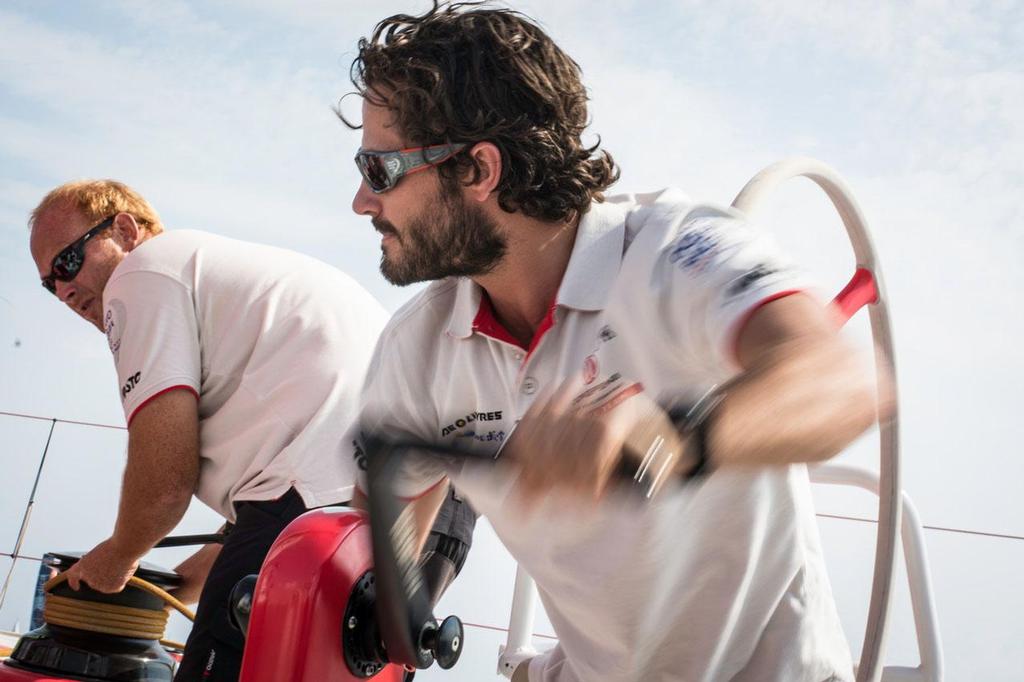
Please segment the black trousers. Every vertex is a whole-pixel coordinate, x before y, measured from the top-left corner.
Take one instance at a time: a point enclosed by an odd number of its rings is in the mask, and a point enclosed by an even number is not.
[[[436,604],[444,592],[461,570],[468,555],[477,518],[475,510],[450,485],[448,495],[439,511],[421,554],[421,568],[432,604]]]
[[[278,500],[239,503],[236,509],[236,521],[211,569],[198,603],[195,620],[186,644],[184,654],[175,677],[175,682],[236,682],[239,676],[244,644],[244,637],[230,622],[228,601],[232,588],[245,576],[258,573],[264,560],[276,538],[290,522],[307,510],[300,496],[294,489],[290,490]]]

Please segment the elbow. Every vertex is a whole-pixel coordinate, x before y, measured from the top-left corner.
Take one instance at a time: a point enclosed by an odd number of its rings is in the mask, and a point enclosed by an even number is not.
[[[168,486],[154,496],[153,505],[167,509],[183,509],[188,507],[193,493],[193,489],[181,487],[172,487]]]
[[[848,398],[849,410],[852,425],[856,430],[853,437],[858,436],[876,424],[884,423],[894,416],[896,408],[895,390],[891,367],[885,362],[875,362],[873,372],[870,364],[865,358],[856,355],[850,357],[847,377],[851,377],[848,383],[850,388]]]
[[[877,371],[871,371],[870,364],[857,354],[848,354],[835,391],[842,398],[836,402],[838,409],[832,418],[834,439],[823,439],[822,445],[829,444],[819,450],[811,461],[825,461],[839,454],[859,437],[876,425],[888,421],[895,413],[895,392],[890,370],[885,366],[879,365]]]
[[[154,492],[154,503],[166,507],[187,507],[195,490],[197,479],[192,476],[182,475],[180,476],[168,476],[160,485],[158,490]]]

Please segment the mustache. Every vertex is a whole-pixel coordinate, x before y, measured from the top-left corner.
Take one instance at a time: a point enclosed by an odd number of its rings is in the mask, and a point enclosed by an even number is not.
[[[399,233],[392,223],[384,219],[377,217],[373,217],[371,222],[376,231],[377,231],[383,235],[390,235],[399,238]]]

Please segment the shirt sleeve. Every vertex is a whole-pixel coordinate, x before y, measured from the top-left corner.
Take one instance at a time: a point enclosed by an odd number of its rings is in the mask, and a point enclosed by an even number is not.
[[[731,374],[739,369],[736,353],[737,338],[744,323],[761,305],[787,295],[811,289],[812,285],[806,274],[795,266],[778,248],[767,232],[751,225],[737,213],[711,207],[697,207],[689,212],[667,231],[654,231],[649,235],[640,234],[630,249],[630,258],[635,246],[641,250],[631,267],[647,270],[646,278],[633,273],[632,286],[645,279],[651,290],[646,303],[638,304],[651,316],[650,327],[663,329],[669,344],[685,356],[687,363],[717,375]],[[645,236],[656,243],[641,244]]]
[[[118,375],[120,395],[127,422],[131,422],[134,415],[146,402],[167,391],[178,388],[190,389],[198,398],[201,384],[201,362],[198,326],[191,292],[184,284],[166,275],[144,271],[133,271],[118,276],[109,282],[104,292],[104,326]]]
[[[430,386],[425,382],[423,363],[404,356],[400,343],[396,341],[396,333],[390,325],[381,335],[368,371],[363,392],[359,418],[355,421],[343,443],[343,448],[355,461],[357,469],[356,485],[363,493],[367,492],[366,472],[368,463],[367,438],[372,435],[385,440],[408,442],[428,442],[433,431],[429,426],[434,409],[426,394]],[[393,489],[397,495],[406,499],[415,499],[425,494],[446,478],[446,468],[435,458],[406,451],[407,455],[397,475],[392,481]]]

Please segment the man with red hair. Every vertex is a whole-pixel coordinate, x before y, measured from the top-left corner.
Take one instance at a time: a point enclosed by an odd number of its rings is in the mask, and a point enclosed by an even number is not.
[[[288,251],[192,230],[165,231],[155,211],[143,197],[122,183],[105,180],[67,183],[49,193],[31,215],[31,250],[43,285],[72,310],[106,335],[115,363],[128,432],[128,455],[114,532],[68,570],[68,583],[77,590],[82,582],[101,592],[121,591],[143,555],[178,524],[194,494],[233,526],[222,545],[208,545],[175,569],[185,580],[175,595],[185,603],[200,602],[176,679],[237,680],[244,641],[228,620],[228,594],[241,578],[257,572],[277,535],[293,519],[310,508],[348,503],[356,472],[353,462],[332,457],[356,412],[359,391],[374,342],[387,316],[377,302],[347,275],[312,258]],[[462,558],[474,517],[453,500],[447,513],[463,520]]]

